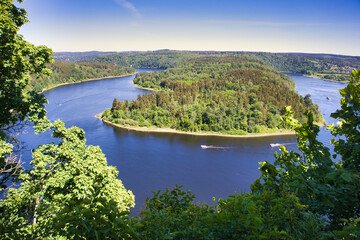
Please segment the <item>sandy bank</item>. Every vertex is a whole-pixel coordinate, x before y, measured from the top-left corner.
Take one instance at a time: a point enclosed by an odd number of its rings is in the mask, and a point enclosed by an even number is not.
[[[186,132],[173,129],[169,128],[144,127],[131,127],[119,125],[106,120],[101,119],[101,113],[94,116],[101,120],[106,124],[115,127],[128,130],[131,131],[143,132],[162,133],[170,133],[187,135],[200,136],[214,136],[218,137],[235,138],[243,138],[264,137],[276,136],[287,135],[293,135],[297,134],[293,131],[285,130],[283,132],[269,133],[252,134],[242,135],[228,135],[226,134],[208,133]]]
[[[132,82],[136,88],[149,91],[157,93],[155,92],[160,91],[159,89],[155,89],[151,88],[143,87],[137,84],[134,84],[133,80]]]

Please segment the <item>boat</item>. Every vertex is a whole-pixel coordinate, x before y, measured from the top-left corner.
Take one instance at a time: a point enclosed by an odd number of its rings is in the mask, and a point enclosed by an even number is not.
[[[283,146],[292,144],[296,144],[294,143],[270,143],[270,145],[272,148],[275,147]]]
[[[203,149],[212,148],[214,146],[201,145],[202,150]]]
[[[214,149],[222,149],[231,148],[229,147],[216,146],[212,145],[200,145],[202,149],[211,149],[209,148]]]
[[[327,100],[331,101],[331,99],[328,95],[327,98],[326,96]]]
[[[281,146],[281,144],[277,143],[270,143],[270,146],[273,147]]]

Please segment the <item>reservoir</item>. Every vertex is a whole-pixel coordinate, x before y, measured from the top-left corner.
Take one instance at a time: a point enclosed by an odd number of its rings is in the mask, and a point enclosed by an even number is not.
[[[116,166],[119,172],[119,177],[123,182],[126,188],[133,191],[136,201],[136,206],[131,212],[139,212],[146,198],[152,196],[151,192],[166,188],[172,188],[175,184],[184,185],[183,189],[192,191],[196,197],[196,202],[211,204],[213,196],[217,199],[226,197],[236,192],[241,193],[250,191],[250,186],[260,175],[258,162],[266,160],[270,162],[274,161],[273,153],[278,150],[277,144],[286,144],[286,148],[290,150],[296,150],[296,136],[273,136],[254,138],[226,138],[210,136],[202,136],[180,135],[168,133],[143,133],[114,128],[105,124],[94,116],[111,107],[114,97],[120,100],[131,100],[137,98],[138,94],[143,94],[148,91],[135,88],[132,82],[134,75],[131,76],[87,82],[59,87],[45,93],[49,103],[46,107],[48,114],[48,118],[52,121],[59,119],[63,120],[67,127],[77,126],[85,130],[88,145],[99,145],[106,156],[109,165]],[[340,106],[340,96],[338,89],[345,88],[345,84],[289,74],[296,84],[296,90],[303,96],[310,93],[313,101],[317,103],[327,123],[334,122],[329,115]],[[26,163],[24,167],[29,169],[31,158],[30,149],[37,148],[38,145],[49,143],[53,141],[49,133],[34,136],[33,131],[30,127],[26,134],[22,134],[20,138],[26,145],[27,149],[22,156],[22,161]],[[329,146],[331,136],[323,127],[320,133],[320,140]],[[209,145],[218,146],[221,148],[201,148],[201,145]],[[139,72],[157,70],[138,69]]]

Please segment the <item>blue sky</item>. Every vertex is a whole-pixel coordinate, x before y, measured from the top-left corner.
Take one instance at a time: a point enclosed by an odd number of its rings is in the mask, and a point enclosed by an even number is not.
[[[142,0],[28,0],[18,5],[27,9],[30,22],[23,27],[21,32],[27,40],[37,45],[46,45],[56,51],[89,51],[93,50],[104,51],[140,51],[163,49],[186,50],[262,51],[271,52],[291,52],[328,53],[360,56],[360,0],[289,0],[285,1],[275,0]]]

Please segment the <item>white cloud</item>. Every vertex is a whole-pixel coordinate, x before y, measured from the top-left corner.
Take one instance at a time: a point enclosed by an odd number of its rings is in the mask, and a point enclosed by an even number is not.
[[[126,0],[114,0],[116,3],[127,9],[131,12],[133,16],[138,18],[142,16],[141,15],[137,8],[131,3]]]

